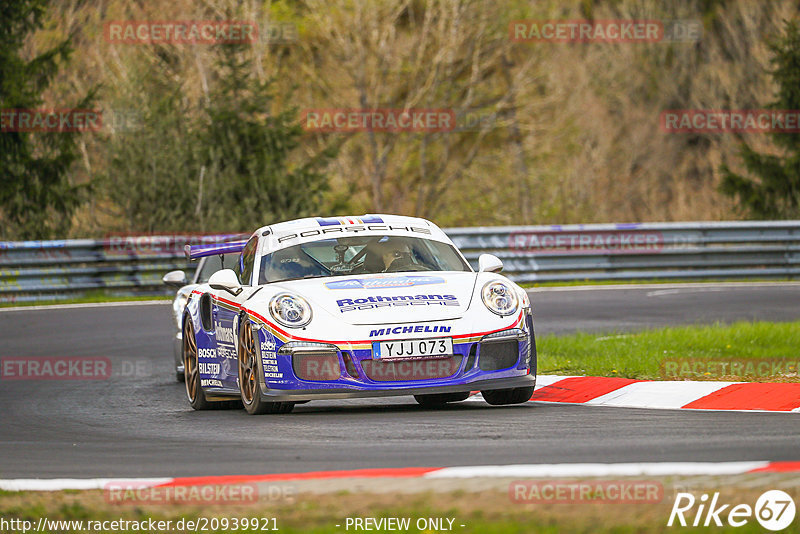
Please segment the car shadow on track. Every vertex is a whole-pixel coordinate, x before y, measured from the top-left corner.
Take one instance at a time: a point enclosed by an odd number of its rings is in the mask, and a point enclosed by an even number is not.
[[[529,410],[535,408],[539,410],[559,407],[531,402],[523,404],[500,406],[493,406],[481,401],[466,401],[434,407],[424,407],[417,404],[413,401],[400,400],[392,402],[358,399],[354,400],[316,401],[296,406],[290,414],[268,414],[261,417],[295,418],[305,416],[338,414],[343,415],[409,414],[446,414],[483,413],[494,410],[500,413],[507,413],[511,411]],[[206,414],[234,413],[246,415],[243,409],[226,410],[202,412]]]

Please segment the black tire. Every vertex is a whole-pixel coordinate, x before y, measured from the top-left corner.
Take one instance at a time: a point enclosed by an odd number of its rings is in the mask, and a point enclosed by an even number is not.
[[[191,320],[187,317],[184,321],[182,351],[184,363],[185,377],[185,387],[188,401],[194,410],[206,410],[218,408],[217,403],[213,403],[207,400],[200,384],[199,370],[198,365],[196,340]]]
[[[283,414],[290,413],[294,407],[294,403],[288,402],[270,402],[262,400],[262,391],[258,374],[257,354],[250,321],[243,317],[240,322],[239,337],[237,348],[237,355],[241,403],[249,414],[254,415],[270,413],[275,414]]]
[[[481,391],[483,397],[486,402],[491,405],[507,405],[524,403],[531,399],[534,391],[534,386],[529,387],[525,387],[497,390]]]
[[[173,359],[174,370],[175,374],[175,378],[177,382],[185,382],[185,374],[183,370],[184,366],[184,358],[181,350],[179,354],[174,354]]]
[[[413,395],[417,403],[424,407],[441,407],[448,403],[457,402],[465,400],[469,397],[470,392],[459,392],[455,393],[431,394],[417,395]]]

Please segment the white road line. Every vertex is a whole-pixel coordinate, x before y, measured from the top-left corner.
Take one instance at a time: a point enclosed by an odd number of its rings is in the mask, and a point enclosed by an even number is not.
[[[41,491],[82,490],[104,489],[108,485],[115,487],[130,485],[139,488],[156,486],[172,482],[173,478],[134,478],[126,479],[120,478],[68,479],[18,479],[0,480],[0,490],[11,491]]]
[[[570,477],[642,476],[727,475],[744,473],[770,465],[768,461],[750,461],[748,462],[722,462],[718,463],[704,462],[625,463],[608,464],[596,463],[554,464],[534,464],[450,467],[424,474],[423,478],[444,478],[519,477],[523,478]]]
[[[719,292],[723,290],[723,288],[716,287],[712,288],[697,288],[691,287],[689,288],[683,288],[667,289],[651,291],[647,292],[646,295],[648,297],[654,297],[677,294],[697,293],[714,292]]]

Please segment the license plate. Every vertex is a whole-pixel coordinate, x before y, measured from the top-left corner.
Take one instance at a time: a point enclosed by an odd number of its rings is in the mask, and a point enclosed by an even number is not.
[[[453,355],[453,345],[452,338],[436,338],[434,339],[408,340],[403,340],[379,342],[373,342],[373,354],[375,359],[397,359],[410,358],[433,357],[439,356],[443,357]]]

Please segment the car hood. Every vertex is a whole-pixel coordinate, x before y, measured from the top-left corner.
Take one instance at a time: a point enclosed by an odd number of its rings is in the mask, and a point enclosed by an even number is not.
[[[476,272],[413,272],[320,278],[270,284],[274,289],[293,292],[307,299],[316,315],[322,309],[330,316],[352,325],[366,325],[459,319],[469,308],[474,292]]]

